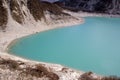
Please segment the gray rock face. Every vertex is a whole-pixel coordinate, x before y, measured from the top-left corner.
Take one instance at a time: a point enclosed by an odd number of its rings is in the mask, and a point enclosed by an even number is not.
[[[68,7],[72,7],[76,9],[90,12],[98,12],[102,13],[115,14],[120,14],[120,0],[65,0],[65,6]]]

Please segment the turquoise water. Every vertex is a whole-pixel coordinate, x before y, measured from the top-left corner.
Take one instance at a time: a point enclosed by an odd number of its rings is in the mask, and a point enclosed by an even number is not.
[[[16,44],[12,45],[9,50],[12,53],[18,56],[34,60],[61,64],[70,67],[85,71],[92,71],[98,74],[105,75],[115,75],[120,76],[120,18],[113,18],[93,17],[88,17],[86,18],[85,19],[85,23],[81,25],[77,25],[73,27],[69,27],[51,30],[43,32],[26,37],[21,39],[16,42]]]

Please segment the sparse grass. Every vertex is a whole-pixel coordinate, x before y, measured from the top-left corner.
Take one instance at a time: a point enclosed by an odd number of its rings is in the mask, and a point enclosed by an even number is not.
[[[50,79],[48,80],[59,80],[59,76],[56,74],[48,70],[47,69],[47,68],[40,64],[36,65],[34,65],[34,69],[32,66],[27,66],[23,68],[20,67],[20,65],[24,65],[26,64],[22,62],[9,59],[8,60],[0,58],[0,68],[5,69],[9,69],[13,71],[16,70],[20,71],[20,74],[18,75],[26,76],[30,76],[28,75],[33,76],[38,78],[47,77]]]
[[[83,74],[82,74],[80,78],[77,80],[100,80],[95,78],[94,78],[90,75],[94,74],[91,72],[87,72]]]
[[[0,65],[3,65],[3,68],[7,69],[5,68],[7,68],[11,70],[15,70],[19,69],[19,65],[21,65],[16,61],[12,60],[8,60],[2,59],[0,61]]]
[[[83,74],[82,74],[78,80],[120,80],[120,78],[119,78],[115,76],[104,77],[100,78],[96,78],[92,77],[93,72],[92,74],[92,72],[87,72]]]
[[[13,19],[17,21],[18,23],[22,24],[24,19],[23,15],[20,8],[22,7],[19,5],[19,2],[18,4],[16,0],[10,0],[10,9]],[[22,6],[22,3],[21,4]]]
[[[111,76],[109,77],[104,77],[100,80],[120,80],[120,78],[119,78],[115,76]]]
[[[39,0],[28,0],[27,2],[27,6],[30,11],[30,12],[33,16],[36,21],[41,20],[41,18],[45,18],[42,6],[41,5]]]
[[[37,20],[41,20],[41,18],[44,18],[45,22],[46,20],[44,13],[45,11],[49,11],[52,15],[53,14],[57,16],[60,15],[71,16],[68,14],[63,12],[63,9],[57,5],[47,2],[43,1],[45,2],[41,2],[38,0],[28,0],[27,5],[31,13],[35,19],[37,22]]]
[[[34,76],[39,78],[44,77],[48,77],[49,79],[50,80],[59,80],[58,74],[57,76],[55,73],[51,72],[48,71],[47,68],[46,69],[43,65],[39,64],[40,65],[35,65],[35,68],[28,67],[26,68],[25,69],[22,73],[23,74]]]

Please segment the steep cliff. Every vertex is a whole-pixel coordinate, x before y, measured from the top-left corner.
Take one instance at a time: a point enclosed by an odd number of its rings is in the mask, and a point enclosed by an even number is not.
[[[65,2],[65,6],[70,8],[70,6],[73,10],[73,8],[78,10],[79,12],[79,10],[91,12],[107,13],[110,14],[120,14],[120,0],[64,0]]]

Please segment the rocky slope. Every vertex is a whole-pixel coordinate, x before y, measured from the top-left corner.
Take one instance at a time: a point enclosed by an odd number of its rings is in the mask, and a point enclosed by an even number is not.
[[[82,11],[95,12],[103,13],[114,14],[119,14],[120,16],[120,0],[64,0],[65,4],[65,6],[77,11],[82,10]]]
[[[45,15],[48,13],[48,14],[52,20],[53,19],[54,21],[53,17],[51,17],[52,16],[54,15],[56,19],[60,17],[58,16],[69,16],[69,15],[63,12],[62,8],[58,7],[57,5],[46,2],[42,2],[39,0],[0,0],[0,27],[1,25],[0,29],[4,30],[7,26],[7,22],[8,23],[10,18],[11,18],[20,24],[32,23],[29,21],[33,21],[37,22],[43,20],[44,20],[46,23],[48,19],[47,19]]]

